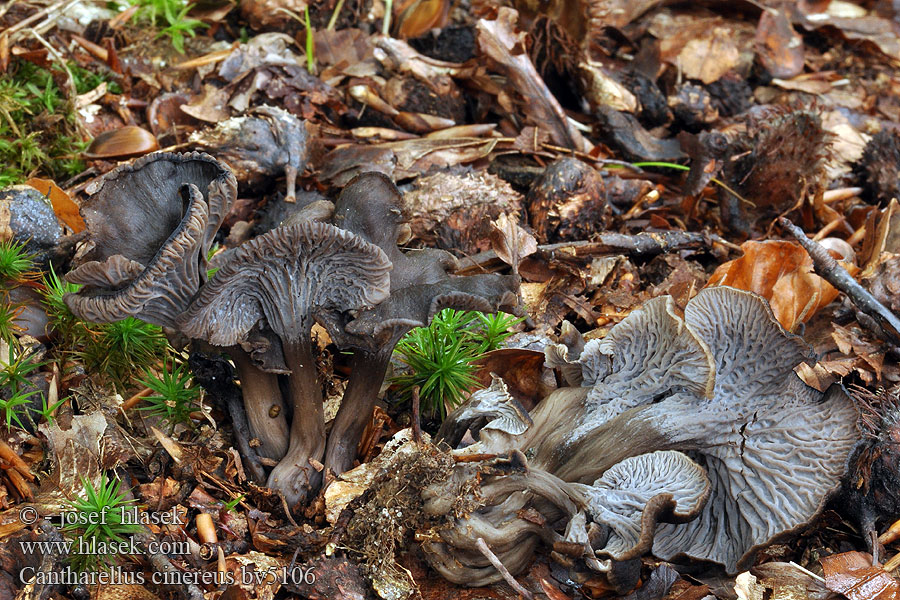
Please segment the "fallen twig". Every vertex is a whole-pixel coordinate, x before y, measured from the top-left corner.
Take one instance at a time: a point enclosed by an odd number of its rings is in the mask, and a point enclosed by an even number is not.
[[[677,230],[634,234],[604,233],[594,240],[587,240],[539,245],[536,253],[532,255],[547,259],[566,257],[581,257],[611,254],[627,254],[633,256],[651,256],[684,249],[697,249],[719,244],[733,250],[740,250],[740,247],[714,234],[698,233]],[[489,250],[460,260],[460,267],[455,274],[464,275],[485,270],[490,267],[503,265],[495,251]]]
[[[155,536],[146,528],[134,536],[135,540],[145,548],[145,555],[153,568],[158,572],[169,576],[164,578],[165,581],[183,581],[176,573],[180,574],[181,570],[177,568],[165,554],[159,553],[149,553],[149,547],[160,547]],[[180,585],[174,585],[170,587],[178,590],[181,596],[187,600],[204,600],[204,594],[197,585],[185,582]]]
[[[533,595],[519,583],[515,579],[502,563],[496,555],[492,552],[483,538],[479,537],[476,542],[478,549],[491,563],[503,577],[506,582],[521,596],[527,600],[533,600]]]
[[[801,229],[785,218],[779,218],[779,224],[794,236],[812,258],[815,272],[827,281],[837,289],[846,294],[859,310],[871,317],[876,321],[884,333],[894,345],[900,345],[900,319],[884,306],[864,288],[818,243],[808,238]]]
[[[422,434],[420,420],[420,399],[419,386],[414,386],[412,390],[412,427],[413,439],[417,445],[421,445],[422,441]]]

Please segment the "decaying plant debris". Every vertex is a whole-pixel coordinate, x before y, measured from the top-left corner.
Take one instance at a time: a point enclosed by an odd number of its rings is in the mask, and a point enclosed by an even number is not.
[[[347,1],[29,0],[0,6],[0,559],[0,598],[387,598],[741,598],[891,598],[900,593],[900,412],[900,133],[899,12],[890,2],[703,3],[603,0],[539,3],[511,0]],[[87,531],[60,523],[61,511],[84,515],[98,505],[135,507],[141,526]],[[111,541],[120,535],[139,544],[131,552],[26,551],[26,541]],[[143,579],[102,584],[47,578],[75,567],[80,578],[109,569]]]

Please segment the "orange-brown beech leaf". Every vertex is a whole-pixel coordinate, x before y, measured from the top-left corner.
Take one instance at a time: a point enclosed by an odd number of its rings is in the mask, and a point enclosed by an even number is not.
[[[419,37],[434,28],[440,28],[446,25],[449,14],[450,0],[417,0],[403,10],[398,19],[398,37],[405,39]]]
[[[51,180],[38,178],[30,178],[25,184],[37,190],[43,195],[49,197],[54,212],[61,221],[75,233],[81,232],[85,227],[84,221],[79,213],[78,205],[71,199],[69,195]]]
[[[880,566],[873,566],[870,555],[860,552],[853,551],[830,556],[820,559],[824,572],[826,587],[830,590],[844,595],[849,600],[894,600],[900,596],[900,582],[893,578]]]
[[[95,138],[84,155],[88,158],[124,158],[138,156],[152,152],[159,148],[158,141],[152,133],[140,127],[134,126],[126,126],[121,128],[105,132]]]
[[[839,292],[813,271],[812,259],[797,242],[772,240],[767,241],[748,241],[741,245],[744,256],[720,265],[709,280],[706,286],[727,285],[756,293],[768,300],[775,316],[786,330],[791,331],[798,323],[807,321],[821,308],[833,301]],[[857,271],[856,267],[842,263],[853,276]]]

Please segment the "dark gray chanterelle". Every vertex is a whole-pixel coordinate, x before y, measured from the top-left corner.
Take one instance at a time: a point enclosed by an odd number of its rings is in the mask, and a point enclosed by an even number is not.
[[[179,318],[180,329],[187,335],[221,346],[231,346],[245,339],[255,327],[263,324],[280,339],[286,365],[290,372],[290,400],[294,410],[288,452],[270,474],[269,486],[284,493],[291,506],[317,487],[321,478],[320,467],[325,447],[323,406],[310,330],[314,322],[313,313],[341,312],[360,309],[377,304],[388,295],[391,264],[379,248],[350,233],[324,223],[305,222],[274,229],[240,246],[199,294],[186,313]]]
[[[395,347],[402,337],[413,328],[427,326],[433,316],[445,308],[491,312],[502,310],[514,313],[518,304],[519,277],[489,274],[455,278],[447,273],[456,266],[456,259],[447,252],[439,250],[399,250],[398,245],[409,231],[402,215],[402,197],[393,182],[382,173],[370,172],[359,175],[346,186],[334,206],[334,223],[381,248],[389,258],[393,266],[390,276],[390,296],[377,306],[360,312],[355,318],[318,315],[339,347],[353,349],[350,379],[328,441],[325,467],[338,476],[351,467],[365,426],[371,419],[371,414]]]
[[[529,468],[573,484],[590,507],[568,518],[567,543],[576,542],[575,555],[598,567],[651,550],[659,558],[672,559],[683,555],[721,563],[732,573],[748,566],[759,548],[811,521],[839,483],[858,437],[855,408],[840,386],[833,386],[823,394],[805,385],[794,372],[794,367],[811,358],[807,345],[780,327],[764,300],[748,292],[720,287],[703,290],[688,305],[683,319],[677,315],[669,298],[655,299],[617,325],[605,339],[588,342],[579,355],[585,388],[561,388],[543,400],[532,413],[533,422],[523,434],[501,438],[530,457]],[[646,515],[650,506],[622,509],[621,494],[637,498],[611,475],[640,456],[653,457],[656,450],[678,450],[704,469],[709,481],[708,499],[688,522],[659,524],[652,531],[636,528],[636,514]],[[452,536],[445,535],[446,552],[432,561],[445,569],[452,563],[451,578],[462,583],[487,577],[482,567],[475,570],[470,549]],[[517,517],[504,509],[515,497],[516,486],[507,483],[508,495],[493,494],[489,504],[477,512],[480,523],[493,512],[509,531]],[[673,481],[656,491],[700,489]],[[469,517],[453,520],[451,531],[464,531]],[[639,495],[652,500],[654,490],[641,488]],[[648,463],[646,470],[660,474],[666,470]],[[492,452],[500,452],[496,435],[490,440]],[[523,569],[528,562],[517,554],[515,565]],[[688,467],[670,470],[672,474],[694,472]],[[500,547],[509,547],[509,535],[503,535]],[[540,502],[530,505],[540,512]],[[553,539],[545,530],[541,538]],[[478,453],[477,446],[464,452]]]
[[[90,197],[80,210],[87,227],[89,247],[80,266],[67,274],[66,280],[85,286],[76,294],[67,294],[64,299],[73,312],[80,317],[94,322],[112,322],[132,316],[170,329],[206,279],[206,257],[214,236],[236,196],[236,182],[229,170],[210,156],[200,153],[181,154],[156,153],[115,169],[89,187]]]

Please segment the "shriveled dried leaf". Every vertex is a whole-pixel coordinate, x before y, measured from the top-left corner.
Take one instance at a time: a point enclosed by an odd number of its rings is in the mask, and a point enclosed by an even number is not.
[[[740,49],[751,45],[755,34],[755,27],[749,23],[735,20],[727,20],[708,11],[697,10],[682,14],[666,9],[657,12],[650,21],[649,32],[660,41],[660,58],[682,68],[685,78],[700,79],[706,84],[717,80],[729,70],[740,71],[752,61],[752,55],[740,53]]]
[[[759,242],[749,241],[741,245],[744,256],[719,266],[710,279],[707,286],[726,285],[754,292],[768,300],[775,316],[785,329],[792,330],[799,323],[808,321],[817,311],[837,298],[838,291],[813,272],[812,260],[802,247],[794,242],[772,240]],[[845,265],[854,275],[857,269],[851,265]]]
[[[99,409],[90,413],[74,416],[69,429],[64,430],[55,422],[51,424],[45,423],[39,426],[40,431],[47,437],[49,444],[49,452],[54,464],[51,474],[37,494],[35,504],[39,511],[53,514],[68,507],[68,499],[79,495],[83,490],[83,478],[99,486],[101,471],[100,462],[102,443],[109,426],[106,418]]]
[[[881,211],[873,210],[867,219],[865,227],[866,232],[859,256],[860,264],[864,267],[861,277],[865,278],[872,275],[881,262],[881,255],[886,252],[894,254],[900,253],[900,205],[896,199],[892,199],[889,205]]]
[[[879,566],[873,566],[871,556],[865,553],[853,551],[830,556],[820,559],[825,575],[825,584],[828,589],[843,594],[849,600],[893,600],[900,597],[900,583],[886,572]]]
[[[735,43],[732,32],[728,29],[723,27],[716,27],[708,35],[703,38],[692,40],[685,45],[678,57],[678,64],[687,78],[698,79],[707,84],[717,81],[726,73],[734,69],[738,64],[740,57],[740,52]]]
[[[636,112],[638,108],[638,100],[629,90],[615,79],[601,63],[589,61],[578,64],[587,83],[585,92],[588,100],[595,106],[607,106],[619,111]]]
[[[771,597],[781,600],[822,600],[835,596],[826,589],[823,583],[812,575],[802,570],[795,564],[784,562],[770,562],[756,566],[751,569],[752,574],[758,578],[759,583],[771,591]]]
[[[58,186],[51,179],[31,178],[25,184],[36,189],[44,195],[49,197],[52,206],[55,214],[61,221],[75,233],[81,232],[86,227],[79,211],[78,207],[65,191]]]
[[[856,366],[860,370],[870,371],[874,374],[876,379],[880,379],[884,361],[884,352],[879,345],[867,340],[860,330],[849,326],[843,327],[834,323],[832,337],[841,353],[854,358]],[[863,378],[867,379],[862,372]]]
[[[226,558],[227,569],[234,575],[234,581],[245,591],[250,593],[251,597],[261,600],[272,600],[281,587],[284,572],[288,564],[285,560],[254,551],[242,555],[233,555]]]
[[[894,23],[890,20],[866,13],[861,7],[845,2],[830,2],[825,12],[803,15],[800,20],[800,25],[809,30],[816,30],[822,28],[834,28],[848,40],[865,43],[870,45],[894,60],[900,59],[900,38],[898,38]],[[842,14],[838,11],[848,6],[854,9],[852,13]]]
[[[213,123],[217,123],[231,117],[231,112],[227,105],[231,95],[229,88],[220,88],[209,84],[205,84],[203,92],[194,98],[187,104],[181,105],[181,110],[188,115],[202,121]]]
[[[512,86],[525,100],[523,110],[535,124],[548,127],[551,137],[557,144],[578,150],[586,150],[586,142],[579,132],[569,123],[560,105],[537,72],[526,51],[524,32],[516,31],[517,12],[512,8],[501,7],[495,20],[480,19],[477,25],[479,46],[488,57],[497,63],[509,79]]]
[[[519,225],[515,218],[511,218],[507,213],[503,213],[491,223],[491,231],[490,235],[492,247],[502,261],[511,266],[514,272],[518,272],[518,266],[522,259],[535,253],[538,248],[536,239]]]
[[[412,139],[378,145],[392,150],[397,162],[394,177],[398,179],[416,176],[428,171],[471,162],[489,156],[494,150],[498,142],[495,138],[480,139],[473,138],[440,139],[422,138]]]
[[[756,48],[757,56],[763,66],[774,77],[787,79],[802,73],[804,65],[804,49],[802,37],[794,30],[787,16],[783,10],[763,10],[761,15],[756,34]]]

